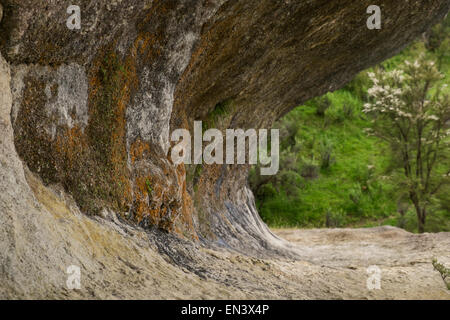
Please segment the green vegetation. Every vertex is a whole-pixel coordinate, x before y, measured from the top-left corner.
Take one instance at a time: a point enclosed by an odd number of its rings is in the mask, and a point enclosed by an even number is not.
[[[230,99],[226,99],[226,100],[219,102],[214,108],[207,116],[207,117],[203,122],[203,133],[207,130],[211,128],[219,128],[221,124],[221,122],[225,120],[229,115],[233,114],[234,105],[232,100]]]
[[[153,187],[152,189],[151,184],[149,180],[147,178],[146,182],[147,192],[149,196],[151,196],[153,191]]]
[[[372,127],[372,117],[363,112],[364,105],[371,100],[366,91],[373,86],[367,72],[374,72],[374,68],[361,73],[350,83],[342,89],[312,100],[298,107],[277,122],[275,127],[280,129],[280,172],[274,176],[260,176],[258,167],[253,168],[250,177],[250,185],[255,194],[258,208],[263,220],[273,227],[369,227],[383,225],[394,225],[413,232],[418,232],[417,216],[414,208],[398,180],[398,168],[392,157],[390,144],[368,133],[367,129]],[[443,24],[434,28],[424,41],[415,43],[398,55],[381,64],[378,68],[389,71],[399,68],[406,60],[415,61],[422,53],[428,59],[436,61],[439,69],[446,77],[440,80],[435,87],[444,88],[450,77],[449,34],[449,18]],[[429,199],[425,232],[450,231],[450,186],[445,185]]]
[[[202,172],[203,168],[201,165],[189,164],[191,165],[186,165],[186,181],[190,183],[192,183],[194,191],[197,192],[198,188],[198,182]]]
[[[441,277],[445,284],[448,290],[450,290],[450,283],[446,280],[449,276],[450,278],[450,269],[445,267],[445,266],[437,261],[437,259],[433,259],[432,263],[434,270],[438,271],[440,273]]]
[[[398,69],[391,71],[385,71],[378,68],[374,73],[368,73],[374,85],[368,92],[372,100],[364,105],[364,112],[370,115],[372,122],[370,132],[379,138],[388,143],[390,147],[389,154],[392,166],[392,175],[395,175],[396,185],[403,190],[403,198],[413,204],[417,215],[419,232],[424,232],[429,207],[433,200],[433,196],[438,193],[445,184],[450,184],[449,150],[450,142],[450,132],[446,124],[450,119],[450,96],[445,87],[435,85],[445,76],[437,70],[435,62],[426,58],[423,53],[412,63],[408,61]]]

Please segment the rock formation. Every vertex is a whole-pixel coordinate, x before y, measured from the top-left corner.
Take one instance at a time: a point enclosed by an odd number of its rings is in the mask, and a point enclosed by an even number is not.
[[[9,285],[19,284],[27,263],[14,258],[16,250],[28,250],[30,256],[43,251],[42,242],[54,243],[59,231],[48,226],[55,217],[41,212],[51,210],[42,203],[29,181],[35,179],[65,195],[74,210],[92,218],[118,221],[123,228],[140,227],[146,230],[163,230],[176,237],[210,246],[229,248],[251,256],[298,256],[298,252],[271,232],[260,219],[246,181],[248,165],[174,165],[169,158],[171,132],[178,128],[192,129],[194,120],[213,121],[218,128],[268,128],[276,119],[306,100],[341,87],[359,71],[383,60],[396,53],[448,13],[450,6],[449,0],[377,1],[382,11],[382,29],[370,31],[366,26],[368,1],[222,0],[120,0],[78,1],[81,11],[81,29],[69,29],[67,25],[69,1],[0,0],[3,15],[0,26],[1,73],[0,78],[1,149],[0,158],[0,244],[1,248],[0,267],[17,275]],[[17,238],[22,236],[33,246],[17,247]],[[65,219],[63,212],[54,207],[58,219]],[[59,250],[71,250],[69,244]],[[223,109],[218,118],[216,108]]]

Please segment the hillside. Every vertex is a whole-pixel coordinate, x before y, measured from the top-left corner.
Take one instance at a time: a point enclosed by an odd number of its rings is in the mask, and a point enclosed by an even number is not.
[[[366,73],[373,71],[373,67],[361,73],[351,82],[342,89],[312,100],[290,112],[276,123],[274,127],[281,129],[282,141],[280,171],[276,177],[260,177],[256,169],[251,173],[250,180],[251,186],[256,196],[258,208],[265,222],[274,227],[368,227],[386,225],[401,227],[412,232],[417,232],[417,219],[412,204],[408,206],[403,216],[399,212],[399,206],[402,202],[402,190],[398,188],[393,180],[389,146],[381,140],[368,134],[366,130],[371,127],[371,120],[362,110],[368,98],[367,90],[372,84]],[[439,82],[441,86],[450,83],[450,58],[447,45],[450,40],[450,18],[441,24],[448,29],[442,36],[446,41],[439,50],[430,50],[423,41],[418,41],[394,57],[382,63],[379,67],[389,70],[397,69],[406,61],[414,61],[421,54],[426,54],[429,58],[439,63],[441,72],[447,76]],[[426,230],[430,232],[450,231],[450,211],[448,205],[449,186],[438,194],[428,221]]]

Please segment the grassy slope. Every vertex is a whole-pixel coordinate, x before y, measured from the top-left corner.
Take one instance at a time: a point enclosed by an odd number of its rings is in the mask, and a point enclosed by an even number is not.
[[[416,216],[411,207],[403,218],[397,212],[397,194],[393,183],[385,173],[389,166],[387,147],[376,138],[367,136],[363,130],[369,126],[369,122],[361,111],[365,92],[369,85],[363,72],[353,82],[343,89],[327,95],[332,104],[323,117],[316,114],[317,100],[310,101],[303,106],[297,107],[276,125],[280,128],[286,127],[288,123],[296,123],[295,138],[294,144],[300,159],[295,160],[294,169],[281,169],[276,179],[264,186],[272,192],[256,190],[257,202],[263,219],[273,227],[290,227],[359,226],[394,225],[403,227],[410,231],[416,232]],[[317,179],[306,179],[299,175],[305,163],[312,164],[320,168],[320,159],[324,143],[331,147],[334,162],[327,168],[321,168]],[[445,210],[435,210],[427,220],[427,231],[450,231],[450,213]],[[423,44],[417,43],[383,64],[386,69],[393,69],[408,59],[412,60],[417,53],[425,51]],[[450,75],[450,62],[447,56],[441,69],[447,76],[443,83],[447,83]],[[351,116],[342,109],[344,105],[352,109]],[[285,145],[282,149],[282,153],[290,148]]]

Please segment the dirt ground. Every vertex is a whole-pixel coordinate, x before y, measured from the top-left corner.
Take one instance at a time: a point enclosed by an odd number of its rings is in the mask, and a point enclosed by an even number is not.
[[[436,258],[442,263],[450,266],[450,233],[426,234],[416,235],[394,227],[379,227],[364,229],[325,229],[303,230],[289,229],[275,230],[276,234],[295,244],[303,254],[305,260],[319,268],[323,268],[324,276],[330,287],[330,295],[336,294],[345,299],[450,299],[450,291],[446,289],[442,280],[431,264],[432,259]],[[366,285],[369,274],[367,268],[371,266],[377,266],[381,272],[380,277],[380,289],[368,290]]]
[[[40,245],[30,252],[25,252],[19,248],[26,245],[26,238],[16,237],[16,256],[21,262],[7,278],[14,281],[4,281],[0,293],[0,298],[91,299],[450,299],[450,295],[438,273],[434,271],[431,262],[434,257],[444,264],[450,264],[450,233],[415,235],[393,227],[383,227],[367,229],[322,229],[306,230],[288,229],[274,230],[275,234],[287,240],[286,245],[297,252],[300,258],[293,260],[251,257],[226,250],[208,248],[199,244],[179,239],[158,231],[144,231],[122,223],[114,217],[104,218],[90,218],[78,212],[72,201],[61,192],[43,186],[40,181],[28,172],[27,181],[40,205],[38,224],[45,225],[46,232],[38,232]],[[70,265],[78,265],[81,269],[81,289],[69,290],[66,285],[67,277],[66,268]],[[369,290],[367,286],[368,273],[367,268],[375,264],[380,269],[380,289]],[[31,272],[21,273],[24,262],[40,269],[39,278]],[[27,226],[20,227],[18,220],[15,227],[19,230],[26,230]]]

